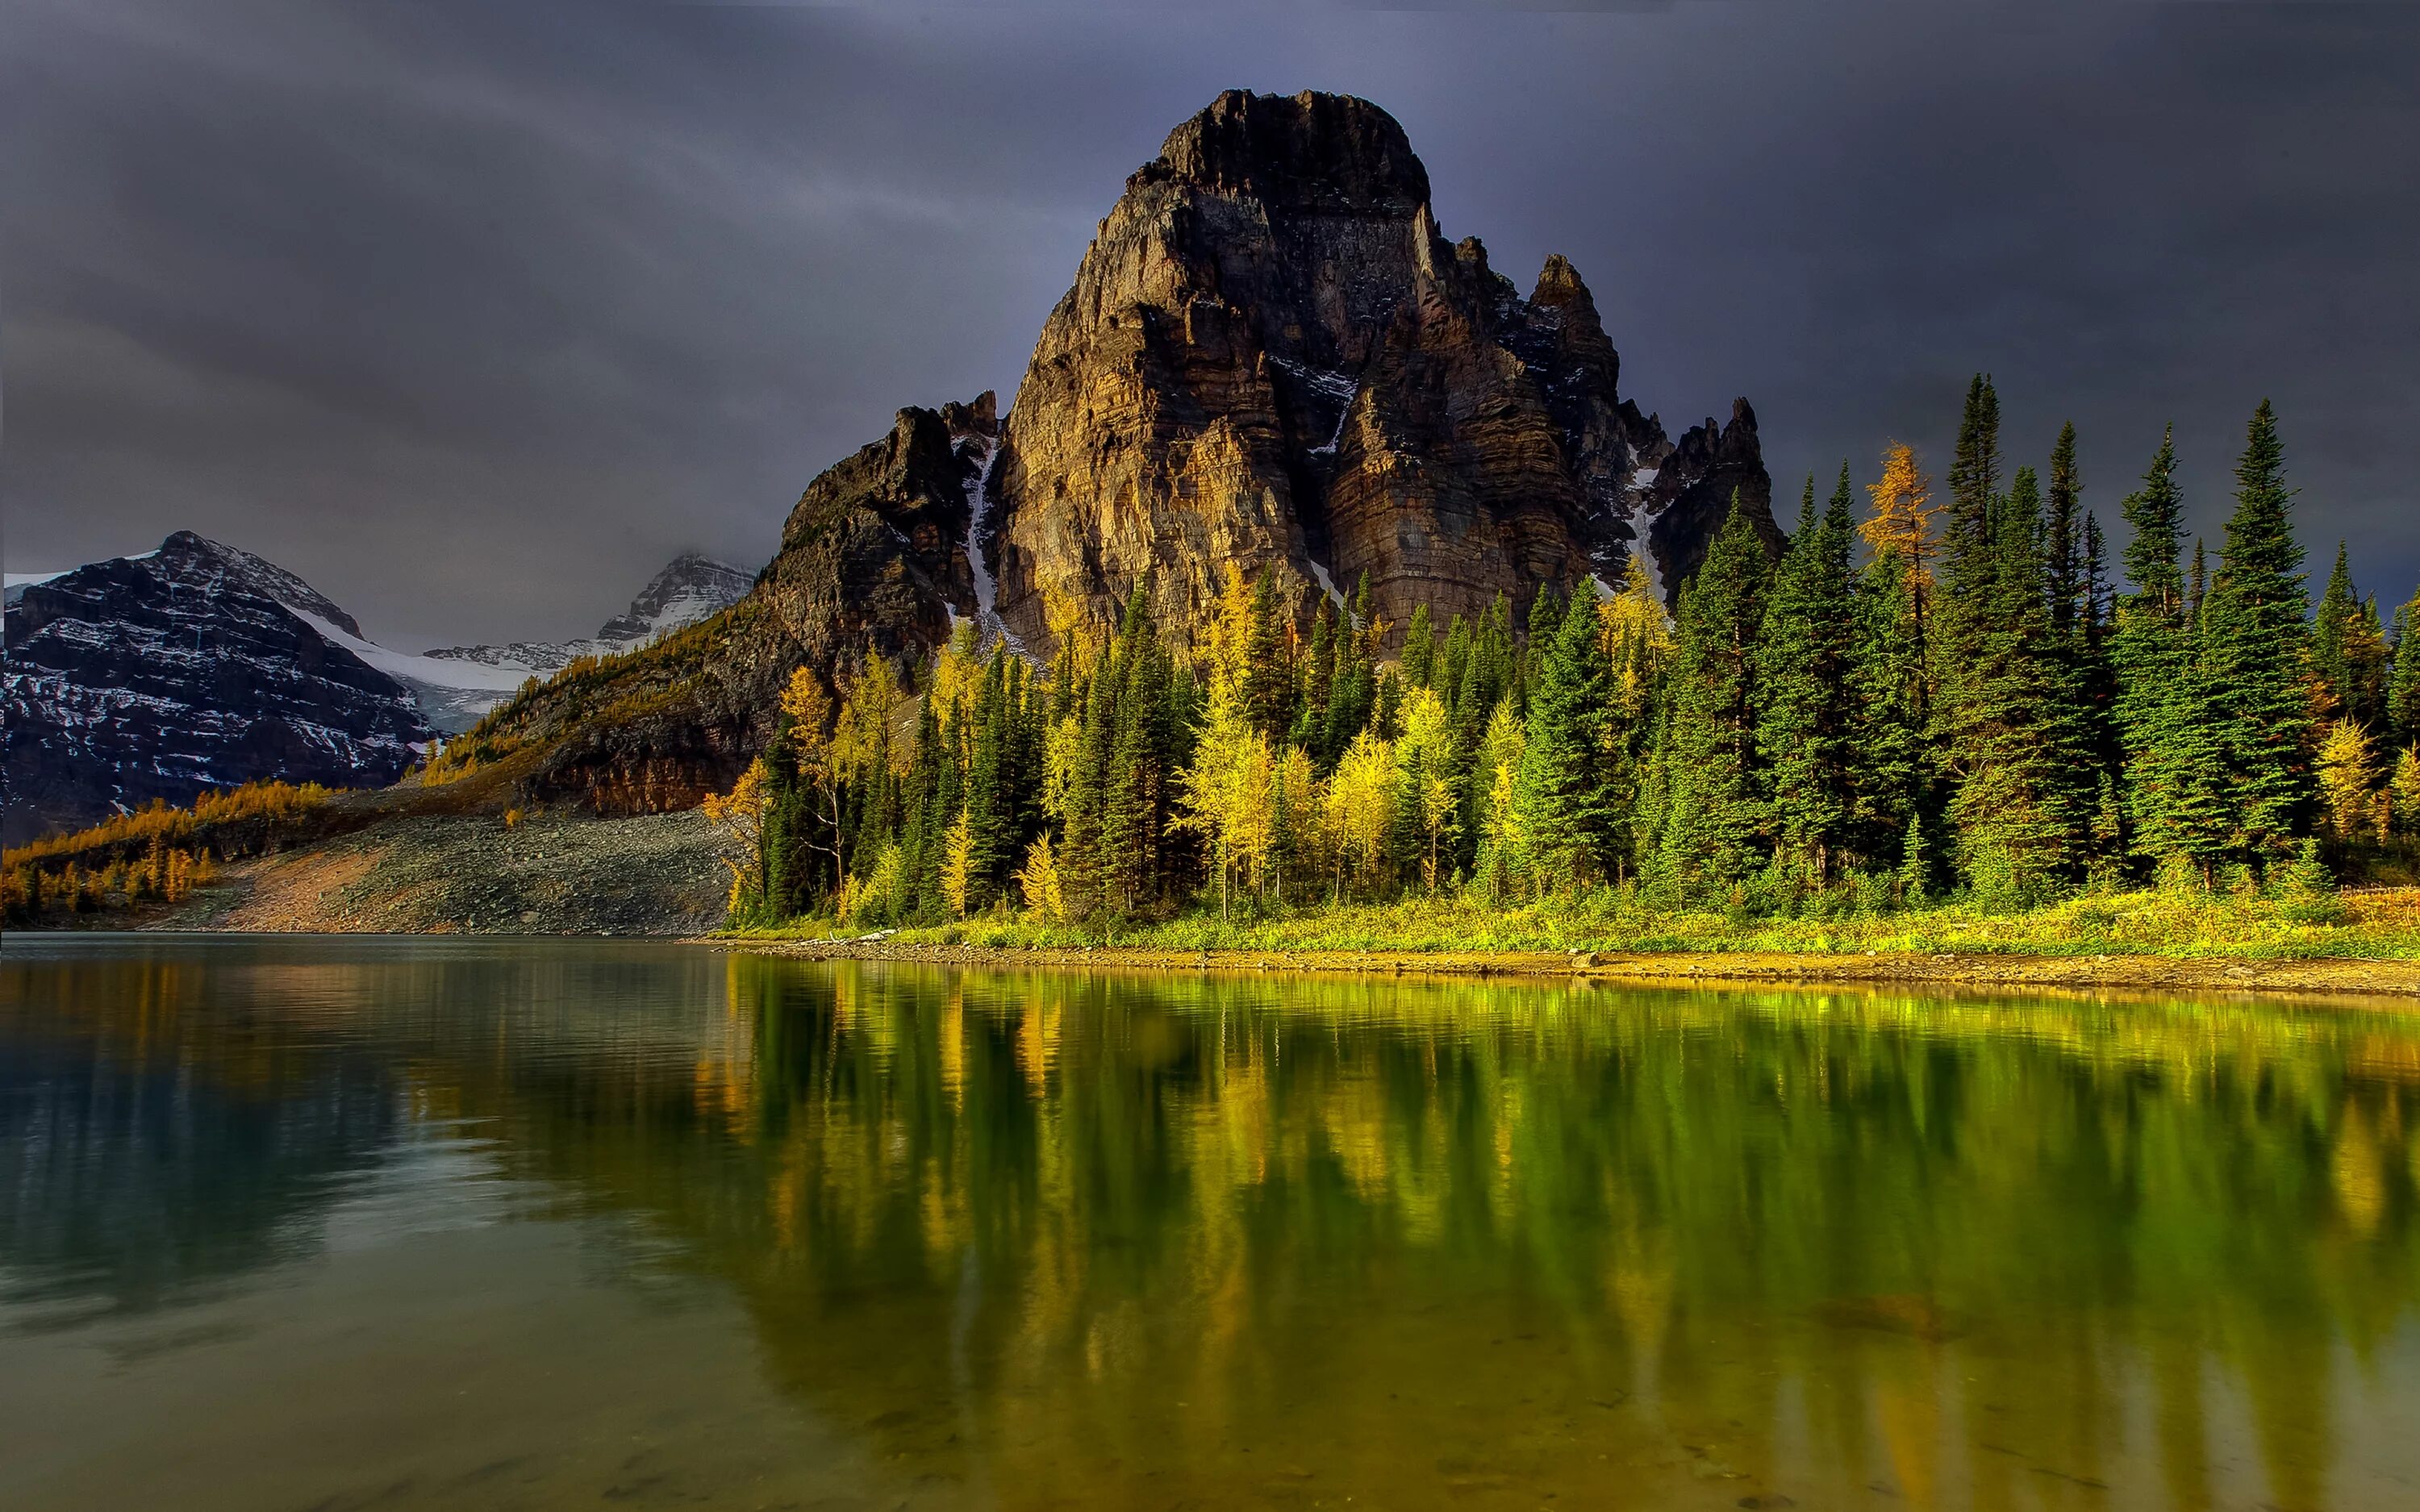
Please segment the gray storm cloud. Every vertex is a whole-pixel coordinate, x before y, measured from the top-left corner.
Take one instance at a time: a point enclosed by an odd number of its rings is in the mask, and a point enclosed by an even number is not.
[[[18,2],[0,14],[0,547],[12,572],[63,566],[192,528],[280,560],[398,644],[585,632],[678,548],[760,563],[804,482],[883,428],[894,408],[1010,389],[1098,218],[1169,128],[1227,87],[1358,92],[1398,115],[1426,162],[1448,234],[1478,234],[1516,279],[1560,251],[1589,278],[1624,362],[1622,387],[1678,427],[1750,394],[1781,490],[1907,439],[1941,463],[1966,374],[1994,373],[2015,454],[2037,458],[2071,417],[2104,522],[2173,418],[2199,524],[2214,535],[2244,417],[2264,393],[2280,406],[2316,569],[2348,537],[2362,586],[2393,604],[2419,579],[2420,17],[2412,7],[1647,7],[1566,13],[1363,10],[1250,14],[594,6],[261,7]]]

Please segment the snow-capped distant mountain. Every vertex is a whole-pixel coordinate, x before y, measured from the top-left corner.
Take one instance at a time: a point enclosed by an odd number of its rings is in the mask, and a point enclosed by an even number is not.
[[[6,720],[6,808],[0,827],[12,844],[54,826],[81,825],[159,797],[184,804],[205,790],[271,777],[345,785],[391,782],[410,766],[432,733],[404,687],[333,639],[359,640],[358,625],[295,575],[256,556],[179,531],[154,551],[10,583],[5,610],[6,667],[0,699]]]
[[[691,553],[673,562],[594,639],[454,648],[413,656],[370,641],[353,617],[291,572],[252,554],[179,531],[154,551],[48,574],[8,574],[6,581],[5,811],[0,826],[12,845],[53,827],[81,825],[159,796],[182,804],[205,790],[271,777],[351,786],[386,784],[400,776],[437,734],[459,733],[533,677],[543,678],[580,656],[624,652],[726,608],[752,585],[748,573]]]
[[[531,676],[548,676],[582,656],[606,656],[630,650],[706,618],[737,602],[753,584],[752,574],[691,551],[676,558],[655,576],[624,612],[607,621],[593,638],[564,641],[529,641],[438,649],[413,659],[427,666],[389,669],[413,685],[433,725],[449,734],[462,732]],[[481,682],[481,672],[503,682]]]
[[[627,611],[603,624],[596,639],[628,646],[644,643],[704,620],[737,602],[753,587],[753,575],[731,564],[688,551],[665,566],[632,601]]]

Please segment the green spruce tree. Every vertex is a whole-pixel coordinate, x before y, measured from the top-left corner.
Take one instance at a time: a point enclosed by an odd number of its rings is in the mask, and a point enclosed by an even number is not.
[[[2217,702],[2210,710],[2228,768],[2228,799],[2238,825],[2233,848],[2244,860],[2288,860],[2309,830],[2314,792],[2310,760],[2312,724],[2304,678],[2309,605],[2301,572],[2304,555],[2292,531],[2283,450],[2273,408],[2265,398],[2248,424],[2247,444],[2237,467],[2237,505],[2227,523],[2219,569],[2210,581],[2203,611],[2204,659]]]
[[[1673,666],[1668,682],[1671,726],[1668,738],[1667,817],[1658,866],[1685,897],[1720,896],[1763,869],[1770,855],[1770,818],[1758,747],[1757,649],[1771,570],[1762,542],[1746,520],[1737,495],[1698,573],[1682,590]]]
[[[1826,509],[1816,516],[1812,477],[1807,478],[1798,524],[1763,606],[1754,667],[1758,708],[1757,745],[1767,785],[1776,838],[1789,866],[1813,886],[1824,886],[1844,862],[1854,863],[1856,700],[1854,692],[1857,594],[1850,565],[1854,530],[1851,482],[1845,465]]]

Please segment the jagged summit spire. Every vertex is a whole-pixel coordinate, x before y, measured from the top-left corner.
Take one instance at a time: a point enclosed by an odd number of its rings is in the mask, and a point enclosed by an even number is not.
[[[1431,208],[1429,179],[1399,122],[1369,100],[1311,91],[1286,98],[1231,90],[1169,133],[1159,157],[1131,176],[1045,327],[1005,422],[985,494],[1000,618],[1028,645],[1047,645],[1050,604],[1108,624],[1143,582],[1164,625],[1197,625],[1215,609],[1226,568],[1271,572],[1297,605],[1368,575],[1381,616],[1400,626],[1419,603],[1439,615],[1482,613],[1499,594],[1526,603],[1546,583],[1567,588],[1623,559],[1645,517],[1695,492],[1737,487],[1760,517],[1770,496],[1749,424],[1709,432],[1677,466],[1660,426],[1618,394],[1619,356],[1570,260],[1548,259],[1530,300],[1494,270],[1478,237],[1449,242]],[[1650,542],[1659,554],[1689,556],[1700,543],[1696,529]]]
[[[1429,180],[1401,125],[1380,106],[1356,97],[1306,90],[1288,98],[1231,89],[1169,134],[1156,160],[1134,176],[1140,183],[1164,177],[1218,193],[1254,196],[1273,210],[1323,212],[1388,217],[1408,214],[1429,201]]]

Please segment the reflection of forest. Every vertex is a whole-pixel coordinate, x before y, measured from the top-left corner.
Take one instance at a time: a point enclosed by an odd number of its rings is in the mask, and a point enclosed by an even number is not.
[[[644,1214],[747,1300],[780,1383],[927,1475],[981,1487],[1011,1504],[1077,1486],[1123,1501],[1152,1488],[1269,1494],[1312,1465],[1322,1483],[1499,1492],[1664,1467],[1717,1506],[1757,1485],[1890,1486],[1917,1502],[2081,1505],[2139,1467],[2177,1505],[2213,1505],[2246,1473],[2282,1507],[2324,1504],[2350,1358],[2372,1361],[2414,1293],[2420,1027],[2387,1018],[2242,1007],[1609,991],[1384,982],[965,975],[665,953],[608,964],[491,955],[312,989],[355,1009],[258,1037],[120,1024],[120,993],[92,997],[85,1022],[228,1088],[327,1088],[280,1057],[342,1067],[370,1050],[420,1113],[477,1119],[510,1167],[603,1209]],[[22,1261],[27,1198],[13,1195],[8,1252]]]

